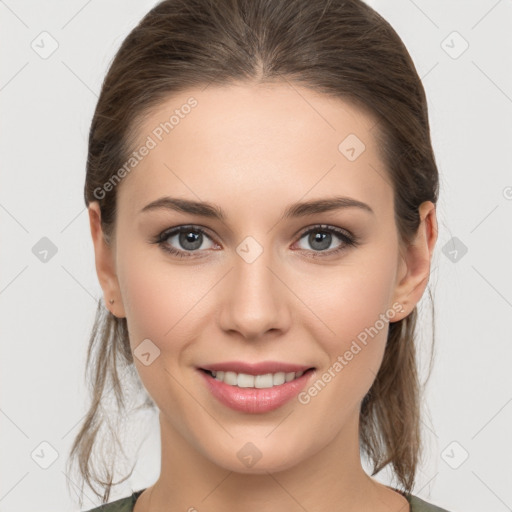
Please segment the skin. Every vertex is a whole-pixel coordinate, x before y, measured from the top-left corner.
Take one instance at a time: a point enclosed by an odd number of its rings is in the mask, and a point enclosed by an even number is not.
[[[114,316],[127,318],[132,351],[146,338],[156,345],[161,353],[148,367],[134,357],[141,381],[159,408],[162,458],[160,478],[136,501],[135,512],[196,510],[213,512],[238,509],[248,511],[408,511],[410,506],[401,494],[370,477],[362,468],[359,447],[358,417],[361,401],[371,386],[382,361],[388,329],[388,324],[306,405],[294,399],[272,412],[246,415],[223,406],[209,393],[195,367],[228,360],[275,360],[315,366],[317,379],[348,349],[355,338],[398,302],[401,310],[389,321],[397,321],[409,314],[426,289],[437,232],[435,206],[427,201],[419,209],[421,223],[411,246],[400,245],[393,209],[393,193],[372,132],[376,119],[345,102],[287,83],[260,85],[241,84],[188,90],[173,96],[151,113],[139,130],[141,144],[155,127],[193,95],[199,103],[118,185],[118,214],[115,240],[110,247],[102,238],[98,203],[91,203],[89,210],[97,273],[108,305]],[[170,255],[152,241],[165,230],[188,223],[204,227],[208,234],[189,259]],[[226,222],[168,210],[139,213],[145,205],[164,195],[214,203],[226,211]],[[336,196],[352,197],[369,205],[375,214],[354,207],[278,221],[289,203]],[[358,236],[359,245],[325,256],[345,243],[334,234],[326,252],[301,232],[317,223],[338,227]],[[367,146],[355,161],[349,161],[337,147],[352,132]],[[264,252],[250,264],[235,251],[248,235],[257,240]],[[236,455],[249,440],[259,449],[261,459],[249,469]],[[173,235],[166,243],[185,253],[188,249]]]

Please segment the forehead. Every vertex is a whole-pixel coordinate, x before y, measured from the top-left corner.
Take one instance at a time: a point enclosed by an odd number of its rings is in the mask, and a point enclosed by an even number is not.
[[[307,194],[311,198],[328,195],[333,192],[356,196],[359,200],[388,201],[392,192],[379,152],[373,131],[377,121],[371,114],[347,102],[296,85],[276,84],[213,86],[183,91],[170,97],[146,114],[137,131],[137,142],[134,149],[139,152],[137,163],[126,175],[119,190],[120,202],[141,208],[149,201],[164,194],[216,201],[236,197],[254,201],[264,198],[293,203]]]

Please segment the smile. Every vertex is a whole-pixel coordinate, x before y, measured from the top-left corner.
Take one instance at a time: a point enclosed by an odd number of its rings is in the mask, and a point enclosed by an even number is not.
[[[315,374],[315,367],[295,372],[282,372],[259,374],[254,375],[229,371],[198,369],[198,372],[211,396],[220,404],[236,411],[246,413],[266,413],[279,408],[289,402],[305,388],[308,382]]]
[[[296,372],[284,372],[270,373],[258,375],[251,375],[243,373],[238,373],[231,371],[211,371],[210,374],[215,379],[231,386],[235,386],[241,388],[256,388],[261,389],[266,388],[270,388],[284,384],[286,382],[290,382],[300,377],[304,374],[304,371]]]

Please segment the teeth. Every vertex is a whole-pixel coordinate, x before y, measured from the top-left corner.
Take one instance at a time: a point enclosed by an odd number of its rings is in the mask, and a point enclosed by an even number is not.
[[[231,371],[211,371],[214,378],[229,385],[245,388],[269,388],[289,382],[303,375],[304,371],[296,372],[278,372],[273,374],[255,375],[257,376],[246,374],[233,372]]]

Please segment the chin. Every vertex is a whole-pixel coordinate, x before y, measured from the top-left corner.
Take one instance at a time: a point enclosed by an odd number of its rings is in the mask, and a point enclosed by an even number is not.
[[[207,449],[206,454],[211,461],[216,465],[232,472],[244,474],[255,474],[253,475],[272,473],[287,470],[295,466],[301,462],[300,454],[297,449],[297,443],[294,447],[278,449],[277,445],[270,442],[268,439],[262,438],[261,442],[257,440],[254,441],[234,442],[232,447],[228,445],[221,451],[218,450],[214,453]]]

